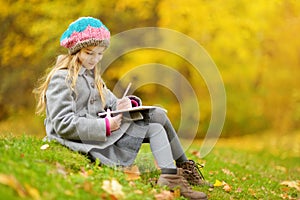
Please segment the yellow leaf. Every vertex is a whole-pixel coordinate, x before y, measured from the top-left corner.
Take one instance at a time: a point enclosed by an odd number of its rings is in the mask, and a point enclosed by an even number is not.
[[[32,198],[32,199],[37,200],[41,199],[40,196],[40,195],[39,191],[35,188],[27,184],[25,184],[26,191],[28,192],[29,196],[33,197]]]
[[[179,187],[178,189],[175,189],[173,195],[174,193],[174,197],[175,199],[180,197],[181,195]]]
[[[2,184],[10,187],[16,191],[20,197],[26,197],[27,195],[25,190],[16,178],[13,176],[12,175],[0,174],[0,183]]]
[[[69,190],[65,190],[64,194],[68,195],[69,196],[74,196],[74,193],[73,192]]]
[[[275,166],[275,169],[283,172],[287,172],[287,171],[286,167],[280,166]]]
[[[223,183],[221,181],[217,180],[216,180],[214,184],[215,187],[219,187],[223,185]]]

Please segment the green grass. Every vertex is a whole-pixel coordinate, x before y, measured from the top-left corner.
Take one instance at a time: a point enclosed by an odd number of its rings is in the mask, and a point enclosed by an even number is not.
[[[142,149],[137,158],[136,163],[142,173],[138,180],[129,180],[128,176],[123,171],[102,166],[98,167],[98,163],[91,162],[86,156],[71,151],[55,142],[48,143],[49,147],[43,151],[39,148],[46,143],[39,138],[32,136],[0,136],[0,193],[2,199],[116,199],[116,195],[111,195],[108,190],[102,188],[104,181],[114,179],[119,182],[124,193],[124,199],[153,199],[166,188],[156,187],[155,182],[159,176],[159,172],[155,167],[148,145],[143,145]],[[299,137],[299,133],[284,137],[291,142],[288,148],[281,137],[276,140],[276,146],[269,144],[268,136],[259,136],[261,140],[257,140],[257,136],[229,139],[221,139],[210,154],[203,159],[199,158],[196,153],[202,141],[195,141],[187,151],[188,157],[206,165],[203,171],[205,178],[214,184],[217,180],[229,185],[229,191],[223,190],[223,185],[212,189],[205,187],[194,187],[194,189],[207,193],[210,199],[300,199],[300,195],[296,188],[279,184],[284,181],[300,181],[300,167],[299,146],[296,142]],[[266,142],[261,141],[266,138]],[[181,197],[176,199],[185,199]],[[278,147],[282,148],[281,152]]]

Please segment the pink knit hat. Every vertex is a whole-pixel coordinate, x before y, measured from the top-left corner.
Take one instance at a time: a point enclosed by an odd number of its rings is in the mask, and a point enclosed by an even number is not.
[[[68,48],[70,54],[73,54],[79,51],[81,48],[91,46],[102,46],[106,48],[109,46],[110,38],[110,33],[107,27],[99,20],[92,17],[81,17],[75,21],[70,24],[68,28],[63,34],[60,39],[60,45],[64,47]]]

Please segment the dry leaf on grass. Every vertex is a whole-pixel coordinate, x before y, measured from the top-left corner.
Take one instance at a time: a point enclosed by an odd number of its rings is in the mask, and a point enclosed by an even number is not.
[[[298,180],[296,181],[283,181],[279,184],[284,185],[285,185],[291,188],[294,188],[298,191],[300,191],[300,181]]]
[[[64,193],[65,194],[68,196],[74,196],[74,193],[70,190],[65,190]]]
[[[93,192],[93,186],[91,182],[85,181],[83,184],[83,189],[87,192]]]
[[[277,165],[276,167],[275,165],[275,168],[276,170],[284,172],[284,173],[287,172],[287,168],[282,166]]]
[[[131,166],[133,167],[128,167],[124,169],[124,173],[128,176],[125,177],[127,177],[126,179],[127,181],[131,181],[136,180],[140,178],[140,172],[138,166]]]
[[[104,180],[103,182],[102,189],[104,190],[112,196],[114,196],[118,199],[123,199],[125,196],[124,192],[122,190],[123,187],[122,186],[117,180],[113,179],[111,180]]]
[[[230,192],[231,190],[231,186],[226,183],[225,183],[223,187],[223,190],[226,192]]]
[[[41,146],[40,149],[43,150],[47,150],[45,149],[49,148],[49,144],[45,144]]]
[[[216,180],[214,184],[214,187],[219,187],[223,186],[223,190],[227,192],[230,192],[232,190],[231,186],[224,181],[220,182],[222,181]]]
[[[81,166],[80,171],[80,173],[82,176],[87,178],[88,177],[93,174],[93,170],[90,169],[86,171],[83,166],[82,168]]]
[[[222,168],[222,171],[224,174],[234,176],[234,173],[232,172],[228,169],[224,168],[223,170]]]
[[[176,194],[177,193],[173,193],[169,191],[165,190],[163,190],[163,191],[159,193],[154,195],[156,200],[173,200],[178,197]]]
[[[200,151],[196,150],[194,150],[190,152],[191,154],[199,158],[201,158]]]
[[[20,197],[26,197],[27,195],[25,189],[23,187],[15,177],[11,175],[1,174],[0,175],[0,183],[2,184],[10,187],[16,191]]]
[[[64,177],[68,175],[66,174],[68,174],[66,169],[65,166],[62,165],[58,162],[56,162],[57,173],[63,175]]]
[[[17,192],[18,195],[22,198],[26,197],[28,196],[32,198],[30,199],[38,200],[40,199],[40,195],[39,191],[35,188],[27,184],[26,183],[24,188],[19,181],[13,176],[12,175],[0,174],[0,184],[6,185],[6,186],[10,187]]]
[[[134,190],[134,193],[137,194],[142,195],[143,193],[143,191],[139,190]]]
[[[32,199],[39,200],[40,198],[41,200],[40,195],[39,191],[35,188],[27,184],[25,184],[25,186],[26,190],[30,197],[32,197]]]
[[[216,179],[215,184],[214,182],[214,187],[218,187],[222,186],[222,182]]]

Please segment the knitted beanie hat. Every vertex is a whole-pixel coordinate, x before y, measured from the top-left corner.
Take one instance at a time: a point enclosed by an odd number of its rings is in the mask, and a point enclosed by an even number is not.
[[[102,46],[106,48],[109,46],[110,38],[110,33],[107,27],[99,20],[92,17],[81,17],[75,21],[70,24],[68,28],[63,34],[60,39],[60,45],[64,47],[68,48],[70,54],[73,54],[77,52],[82,48],[90,46]]]

